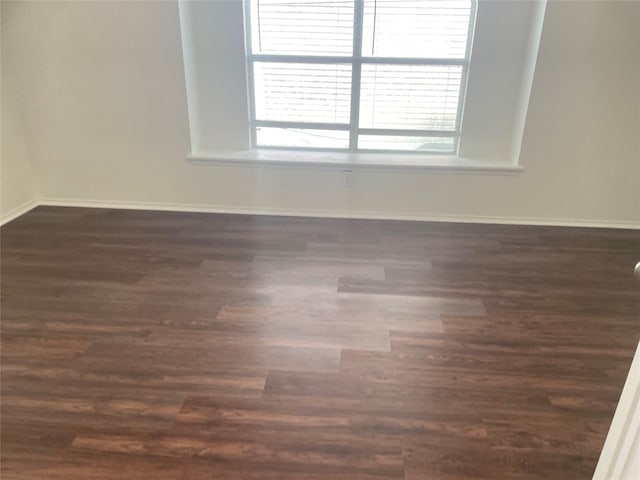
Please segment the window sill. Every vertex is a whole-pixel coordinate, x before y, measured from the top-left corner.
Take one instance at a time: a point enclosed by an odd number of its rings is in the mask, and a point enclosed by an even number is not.
[[[300,168],[330,168],[350,170],[371,170],[420,171],[430,170],[451,173],[480,173],[515,174],[523,171],[524,168],[509,161],[500,162],[468,159],[451,155],[435,155],[375,153],[356,153],[272,150],[245,150],[243,151],[222,151],[203,154],[189,154],[186,159],[191,163],[198,165],[257,166]]]

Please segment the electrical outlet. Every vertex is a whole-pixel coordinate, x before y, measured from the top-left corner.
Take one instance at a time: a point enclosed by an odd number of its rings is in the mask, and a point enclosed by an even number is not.
[[[351,187],[353,183],[353,171],[351,170],[343,170],[343,186],[346,187]]]

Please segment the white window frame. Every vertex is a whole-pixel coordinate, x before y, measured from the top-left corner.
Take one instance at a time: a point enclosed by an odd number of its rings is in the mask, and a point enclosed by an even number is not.
[[[464,59],[454,59],[397,57],[366,57],[362,55],[362,47],[364,8],[363,0],[354,0],[353,56],[266,54],[255,54],[252,50],[251,19],[250,0],[244,0],[244,22],[249,108],[250,149],[347,152],[352,153],[380,153],[433,155],[452,154],[458,155],[459,143],[466,92],[477,7],[477,0],[472,0]],[[461,82],[454,130],[428,130],[359,128],[361,73],[363,64],[404,65],[458,65],[462,67]],[[346,124],[306,122],[268,121],[256,120],[254,66],[255,62],[275,63],[347,64],[352,66],[351,90],[350,123]],[[256,127],[269,127],[298,129],[302,128],[341,131],[349,131],[349,148],[333,148],[278,146],[265,146],[257,144]],[[366,149],[358,148],[358,135],[442,137],[453,139],[453,151],[404,150],[382,149]]]

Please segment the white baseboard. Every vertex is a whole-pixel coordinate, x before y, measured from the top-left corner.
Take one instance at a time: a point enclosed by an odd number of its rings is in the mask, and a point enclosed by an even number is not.
[[[388,212],[317,210],[246,207],[239,207],[223,205],[197,204],[186,204],[149,202],[109,201],[44,197],[40,199],[39,205],[78,207],[170,211],[263,215],[309,217],[395,220],[493,224],[550,226],[627,229],[640,230],[640,223],[628,222],[614,222],[606,220],[562,219],[552,218],[528,218],[481,216],[447,215],[401,215]]]
[[[39,205],[39,203],[35,198],[26,202],[19,206],[12,209],[4,214],[0,215],[0,226],[4,225],[24,214],[31,210]]]

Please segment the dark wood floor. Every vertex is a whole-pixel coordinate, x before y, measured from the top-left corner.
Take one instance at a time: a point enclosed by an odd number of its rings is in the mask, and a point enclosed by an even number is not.
[[[590,479],[597,461],[640,334],[640,286],[631,273],[640,256],[640,231],[286,218],[41,207],[2,227],[1,446],[2,479],[263,479],[267,480],[498,479]]]

